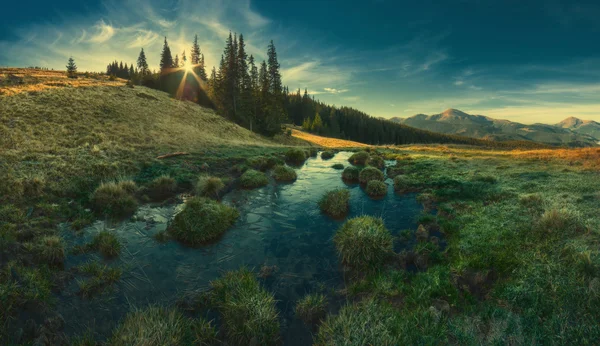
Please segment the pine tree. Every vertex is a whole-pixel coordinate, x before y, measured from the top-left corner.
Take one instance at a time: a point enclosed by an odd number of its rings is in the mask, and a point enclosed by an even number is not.
[[[200,62],[199,64],[198,75],[203,81],[207,81],[207,76],[205,63],[204,54],[201,54]]]
[[[253,119],[251,112],[252,112],[252,88],[251,81],[248,69],[248,65],[247,61],[248,57],[245,51],[245,43],[242,33],[239,36],[237,47],[237,57],[236,55],[237,63],[238,84],[239,94],[239,110],[240,114],[238,116],[241,120],[243,125],[251,124]]]
[[[164,40],[163,51],[162,49],[160,64],[161,73],[162,73],[167,69],[172,68],[174,64],[170,49],[167,40],[165,36]]]
[[[173,63],[173,67],[176,68],[180,67],[179,64],[179,58],[177,53],[176,55]]]
[[[196,65],[200,64],[200,54],[201,56],[200,48],[198,44],[198,37],[196,34],[194,40],[193,45],[191,51],[191,55],[190,60],[191,58],[191,64]]]
[[[276,50],[272,39],[268,47],[268,69],[270,85],[270,91],[273,95],[277,97],[281,95],[282,91],[282,87],[281,76],[280,71],[279,73],[280,66],[278,62]]]
[[[134,70],[134,66],[132,63],[129,68],[129,78],[132,79],[136,74]]]
[[[185,49],[182,54],[181,65],[185,67],[186,65],[187,67],[187,59],[185,51]]]
[[[70,78],[76,78],[77,68],[77,67],[73,58],[71,57],[70,57],[66,66],[67,70],[67,76]]]
[[[260,93],[259,84],[259,75],[257,67],[256,68],[254,57],[250,55],[248,64],[250,70],[249,74],[250,84],[251,99],[250,122],[250,130],[253,130],[254,125],[258,116],[258,109]]]
[[[137,67],[138,67],[140,73],[145,76],[146,75],[149,73],[149,67],[146,58],[143,48],[142,48],[138,57],[137,63]]]
[[[321,130],[323,126],[323,123],[319,113],[317,112],[310,127],[313,132],[315,132],[319,133]]]

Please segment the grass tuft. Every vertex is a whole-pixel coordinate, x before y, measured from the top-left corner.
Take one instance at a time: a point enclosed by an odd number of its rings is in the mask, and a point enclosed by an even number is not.
[[[114,182],[104,183],[99,186],[92,195],[91,198],[92,205],[94,209],[98,214],[118,218],[126,217],[132,215],[136,210],[138,205],[136,200],[133,195],[137,189],[135,185],[132,181],[123,181],[116,183]]]
[[[393,238],[385,226],[382,219],[368,216],[363,216],[348,220],[336,233],[333,239],[342,262],[355,269],[362,270],[372,270],[383,264],[392,253]]]
[[[319,206],[322,211],[327,214],[334,217],[341,217],[347,214],[349,208],[349,204],[350,192],[345,189],[336,189],[325,193],[323,197],[319,200]]]
[[[297,178],[297,174],[296,172],[293,168],[285,166],[279,165],[273,169],[273,176],[276,181],[288,182],[292,182],[296,180]]]
[[[119,256],[121,250],[121,246],[120,242],[114,233],[105,230],[100,232],[95,235],[92,241],[89,245],[90,249],[96,250],[100,252],[103,256],[107,258],[111,258]]]
[[[38,249],[37,254],[38,252],[39,260],[40,262],[45,263],[52,265],[63,265],[65,257],[64,243],[62,239],[58,236],[43,236],[39,241],[37,245]]]
[[[212,241],[218,238],[230,228],[235,222],[239,215],[238,210],[210,199],[195,197],[188,200],[185,205],[183,210],[178,214],[175,217],[169,231],[172,236],[183,243],[192,246],[198,246]]]
[[[166,175],[163,175],[150,182],[148,186],[147,193],[150,198],[155,201],[160,201],[168,198],[173,196],[176,192],[177,188],[177,184],[174,178]]]
[[[374,197],[378,197],[385,196],[387,193],[387,186],[384,182],[376,180],[372,180],[367,183],[366,188],[366,192],[369,196]]]
[[[385,163],[383,159],[379,156],[370,156],[370,157],[367,162],[367,165],[378,168],[379,169],[384,169],[385,167]]]
[[[308,294],[298,301],[296,305],[296,314],[302,321],[308,325],[313,325],[323,320],[327,313],[326,308],[326,297],[321,294]]]
[[[220,193],[225,186],[223,182],[220,178],[211,176],[202,175],[198,179],[197,184],[196,182],[195,192],[198,196],[211,198],[216,199],[220,198]]]
[[[240,185],[245,188],[251,188],[249,189],[265,186],[269,183],[267,176],[263,172],[257,171],[253,169],[248,169],[240,178]]]
[[[306,161],[307,157],[306,152],[300,149],[290,149],[285,155],[285,160],[290,164],[297,165],[301,165]]]
[[[254,275],[244,268],[239,270],[227,272],[220,278],[209,283],[212,289],[210,300],[218,309],[222,316],[223,326],[227,339],[231,344],[240,345],[248,344],[263,345],[274,345],[278,343],[280,330],[278,313],[277,313],[273,296],[260,286]]]
[[[323,151],[321,154],[321,158],[324,160],[328,160],[333,158],[335,155],[335,153],[331,151]]]
[[[340,170],[344,169],[344,165],[339,163],[337,164],[335,164],[331,166],[333,169]]]
[[[373,167],[365,167],[364,169],[360,171],[359,178],[360,183],[362,184],[366,184],[370,181],[375,180],[380,181],[384,181],[384,175],[380,169]]]
[[[360,170],[357,167],[351,166],[347,167],[346,167],[342,173],[342,179],[347,182],[358,182]]]
[[[356,165],[364,166],[369,159],[370,156],[368,152],[364,151],[360,151],[358,152],[353,154],[348,160],[351,164]]]

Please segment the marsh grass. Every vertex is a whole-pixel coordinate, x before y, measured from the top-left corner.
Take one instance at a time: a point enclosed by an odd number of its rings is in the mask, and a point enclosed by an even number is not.
[[[266,156],[258,156],[247,159],[246,164],[249,167],[256,170],[263,171],[263,172],[273,168],[277,165],[283,165],[284,161],[278,157]]]
[[[121,244],[119,240],[114,233],[107,230],[105,230],[96,234],[93,239],[91,243],[88,245],[91,250],[95,250],[100,252],[103,256],[107,258],[111,258],[118,257],[121,251]]]
[[[350,156],[348,160],[351,164],[360,166],[364,166],[367,162],[368,161],[370,156],[368,152],[364,151],[359,151]]]
[[[253,169],[249,169],[241,176],[239,180],[242,187],[251,189],[260,187],[268,185],[269,181],[267,176],[263,173],[259,171]]]
[[[380,169],[373,167],[366,167],[360,171],[359,176],[359,182],[362,184],[366,184],[370,181],[374,180],[383,182],[385,178],[383,173]]]
[[[194,320],[186,317],[180,312],[172,308],[168,308],[156,306],[151,306],[141,310],[134,310],[127,315],[119,326],[114,331],[110,339],[109,344],[115,346],[151,346],[174,345],[214,345],[218,344],[217,332],[212,324],[202,319]]]
[[[323,151],[321,154],[321,158],[324,160],[328,160],[333,158],[335,155],[335,153],[331,151]]]
[[[358,182],[360,170],[356,167],[352,166],[347,166],[342,173],[342,179],[347,182]]]
[[[241,345],[252,343],[259,345],[275,345],[279,340],[279,334],[280,330],[278,313],[275,306],[275,301],[272,295],[260,286],[253,273],[243,268],[236,271],[225,272],[222,277],[211,282],[211,301],[218,309],[222,317],[224,331],[227,339],[231,344]]]
[[[110,267],[101,264],[95,261],[91,261],[78,266],[76,271],[88,277],[84,279],[78,279],[76,280],[79,287],[79,294],[85,298],[90,298],[96,295],[104,293],[107,290],[114,284],[120,280],[123,271],[120,268]]]
[[[206,197],[215,199],[219,199],[221,191],[224,189],[225,185],[221,179],[217,177],[211,176],[203,175],[198,178],[196,183],[195,190],[196,195],[202,197]]]
[[[43,236],[38,242],[36,246],[37,250],[38,260],[42,263],[46,263],[50,265],[63,265],[65,258],[64,242],[61,237],[57,236]]]
[[[344,165],[339,163],[337,164],[335,164],[330,167],[337,170],[341,170],[344,169]]]
[[[379,156],[375,156],[371,155],[367,161],[366,164],[370,166],[375,167],[381,170],[385,168],[385,163],[382,157]]]
[[[285,159],[287,163],[298,166],[298,165],[302,165],[306,160],[307,156],[304,150],[298,149],[292,149],[285,153]]]
[[[153,200],[156,201],[160,201],[168,198],[174,196],[177,190],[177,183],[174,178],[167,175],[161,175],[161,176],[151,181],[147,188],[146,194]]]
[[[329,191],[325,193],[318,203],[321,210],[325,213],[333,217],[339,218],[345,216],[349,209],[349,204],[350,192],[345,189],[334,189],[336,190]]]
[[[393,252],[393,240],[392,236],[385,226],[382,219],[368,216],[364,216],[351,219],[344,223],[336,233],[333,238],[337,250],[342,262],[354,269],[371,271],[375,269],[384,263]]]
[[[297,174],[296,172],[293,168],[285,166],[277,165],[273,170],[273,176],[276,181],[285,182],[292,182],[296,180],[297,178]]]
[[[295,310],[297,316],[306,324],[310,326],[320,322],[320,321],[324,319],[327,313],[326,307],[327,303],[325,295],[319,294],[308,294],[297,302]]]
[[[367,183],[365,190],[368,195],[372,197],[378,197],[385,196],[387,193],[387,187],[386,183],[383,182],[378,180],[372,180]]]
[[[91,202],[95,211],[99,214],[117,218],[122,218],[133,214],[137,208],[138,204],[134,196],[134,195],[137,190],[136,184],[131,181],[123,181],[119,182],[114,182],[102,183],[94,192],[91,197]]]
[[[217,239],[231,227],[236,221],[239,215],[238,210],[210,199],[195,197],[187,201],[182,211],[174,217],[173,224],[169,226],[169,231],[173,238],[185,244],[192,246],[197,246],[208,243]]]

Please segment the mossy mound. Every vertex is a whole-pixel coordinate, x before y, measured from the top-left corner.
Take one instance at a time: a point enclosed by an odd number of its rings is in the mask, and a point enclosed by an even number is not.
[[[160,201],[166,199],[176,194],[177,188],[177,184],[174,178],[166,175],[162,175],[149,183],[146,193],[152,200],[156,201]]]
[[[334,217],[341,217],[347,214],[349,208],[349,204],[350,192],[345,189],[336,189],[331,191],[326,192],[319,202],[319,206],[322,211],[327,214]]]
[[[359,176],[359,182],[362,184],[366,184],[369,182],[374,180],[379,181],[384,181],[385,179],[383,172],[377,168],[373,167],[365,167],[364,169],[360,171]]]
[[[151,346],[174,345],[215,345],[219,344],[216,329],[208,322],[202,319],[196,320],[189,319],[177,310],[153,306],[142,310],[136,310],[127,314],[120,326],[116,328],[108,344],[112,346]]]
[[[366,270],[372,270],[383,264],[388,257],[393,253],[392,247],[393,243],[393,239],[390,233],[385,226],[382,219],[367,216],[353,218],[347,221],[336,233],[334,237],[334,242],[342,262],[355,269]]]
[[[364,302],[346,306],[341,309],[338,315],[332,315],[327,318],[320,327],[316,340],[315,345],[320,346],[351,346],[374,345],[401,345],[402,343],[399,337],[398,318],[398,313],[388,306],[370,299]]]
[[[308,294],[298,301],[295,308],[296,314],[305,323],[308,325],[312,325],[321,321],[326,315],[326,297],[321,294]]]
[[[369,159],[370,155],[368,152],[364,151],[361,151],[354,153],[348,160],[351,164],[356,165],[360,165],[362,166],[366,164]]]
[[[249,167],[256,170],[265,171],[274,167],[277,165],[281,165],[285,162],[279,158],[267,156],[258,156],[247,159],[246,164]]]
[[[365,192],[370,196],[373,197],[378,197],[385,196],[387,193],[387,186],[384,182],[377,180],[372,180],[367,183]]]
[[[394,165],[396,166],[391,166],[386,169],[386,173],[388,178],[394,179],[397,176],[405,173],[405,169],[398,165]]]
[[[382,157],[378,156],[370,156],[370,157],[367,162],[367,165],[378,168],[379,169],[384,169],[385,167],[385,163]]]
[[[136,184],[131,181],[123,181],[116,183],[114,182],[104,183],[99,186],[91,196],[91,203],[97,214],[109,216],[115,218],[120,218],[132,215],[139,205],[134,197],[134,195],[137,190]]]
[[[419,182],[415,179],[410,176],[406,175],[399,175],[394,178],[394,187],[396,191],[401,192],[407,192],[414,191],[418,190]]]
[[[278,316],[273,295],[260,286],[254,275],[246,269],[227,272],[220,278],[211,282],[210,302],[218,309],[222,316],[223,328],[230,344],[239,345],[251,344],[258,345],[274,345],[278,343],[280,329]]]
[[[346,167],[342,173],[342,179],[347,182],[358,182],[359,178],[360,171],[357,167],[351,166],[347,167]]]
[[[341,170],[344,169],[344,165],[342,164],[338,164],[340,163],[336,164],[335,164],[330,167],[337,170]]]
[[[265,186],[268,184],[268,177],[262,172],[252,169],[248,169],[240,178],[240,185],[245,188],[251,188],[249,189]]]
[[[331,151],[323,151],[321,154],[321,158],[324,160],[328,160],[333,158],[335,155],[335,153]]]
[[[218,238],[230,228],[235,222],[239,215],[238,210],[213,200],[199,197],[195,197],[188,200],[180,213],[176,215],[169,230],[174,239],[178,240],[187,245],[196,246],[210,242]]]
[[[216,199],[220,198],[220,193],[225,186],[223,182],[220,178],[216,177],[203,175],[199,177],[195,188],[195,192],[197,196],[206,197]]]
[[[307,158],[307,154],[303,150],[299,149],[292,149],[285,153],[285,160],[290,164],[296,165],[300,165],[304,163],[305,162]]]
[[[273,170],[273,176],[276,181],[287,182],[292,182],[296,180],[297,178],[297,174],[296,172],[293,168],[285,166],[276,166]]]

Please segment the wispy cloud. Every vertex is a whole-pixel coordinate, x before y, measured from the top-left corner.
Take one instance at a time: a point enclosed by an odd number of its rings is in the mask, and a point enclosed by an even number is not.
[[[91,42],[100,43],[105,42],[112,38],[115,35],[116,31],[114,27],[110,25],[105,23],[104,20],[100,20],[94,27],[97,32],[88,40]]]
[[[133,48],[147,47],[157,40],[160,36],[158,34],[152,31],[148,30],[138,30],[136,34],[135,35],[135,39],[128,44],[128,47]]]
[[[328,93],[333,94],[339,94],[344,93],[350,91],[347,89],[342,89],[328,88],[324,88],[323,90]]]

